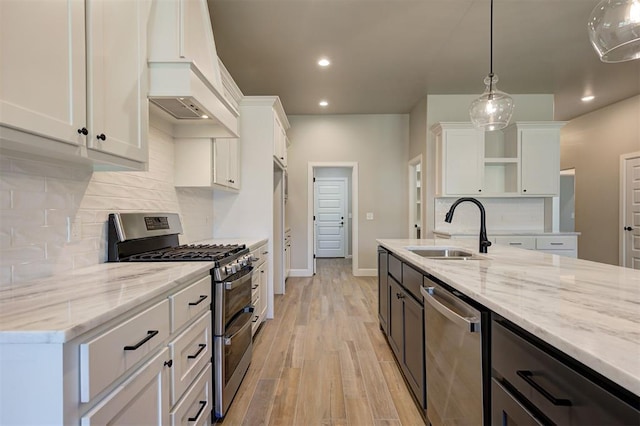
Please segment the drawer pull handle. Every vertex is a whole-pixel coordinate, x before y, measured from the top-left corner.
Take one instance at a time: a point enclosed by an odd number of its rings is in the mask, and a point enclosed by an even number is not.
[[[196,422],[202,413],[207,404],[207,401],[199,401],[200,407],[195,417],[192,417],[188,418],[188,421],[191,422]]]
[[[258,285],[254,285],[256,286],[252,286],[252,290],[254,290],[258,288],[260,286]]]
[[[550,245],[559,246],[564,245],[564,243],[560,242],[551,242]]]
[[[198,344],[199,348],[195,354],[186,356],[189,359],[193,359],[197,358],[200,353],[206,348],[206,344]]]
[[[403,299],[405,296],[404,295],[400,293],[396,293],[397,300],[398,299]]]
[[[523,244],[520,242],[510,242],[509,245],[518,246]]]
[[[571,401],[567,399],[557,398],[552,395],[546,390],[536,382],[533,379],[533,372],[526,370],[518,370],[516,374],[520,377],[532,387],[545,397],[549,401],[556,406],[570,406],[572,405]]]
[[[136,350],[145,343],[151,339],[159,333],[159,331],[157,330],[150,330],[147,332],[147,336],[140,341],[136,344],[132,346],[126,346],[125,345],[124,350],[131,350],[135,351]]]
[[[258,321],[259,317],[260,316],[256,316],[252,319],[252,323],[254,323]]]
[[[195,302],[189,302],[188,306],[195,306],[199,304],[205,300],[206,300],[208,296],[206,295],[200,295],[198,300]]]

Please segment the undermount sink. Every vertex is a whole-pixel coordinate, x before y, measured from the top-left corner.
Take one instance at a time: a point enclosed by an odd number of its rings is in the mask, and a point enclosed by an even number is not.
[[[409,251],[425,258],[433,259],[452,260],[472,260],[483,259],[485,258],[470,251],[453,247],[443,247],[421,246],[417,246],[415,247],[404,247]]]

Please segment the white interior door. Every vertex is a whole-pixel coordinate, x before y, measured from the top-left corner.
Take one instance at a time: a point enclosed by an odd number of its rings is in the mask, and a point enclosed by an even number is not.
[[[314,188],[315,226],[316,241],[315,251],[316,257],[345,257],[345,232],[346,210],[346,199],[347,179],[343,178],[316,178]]]
[[[625,255],[625,266],[635,269],[640,269],[640,157],[637,157],[626,160],[625,193],[625,204],[623,226]]]
[[[421,181],[422,155],[416,157],[409,162],[409,238],[421,239],[422,225],[421,221],[422,213],[422,200]]]

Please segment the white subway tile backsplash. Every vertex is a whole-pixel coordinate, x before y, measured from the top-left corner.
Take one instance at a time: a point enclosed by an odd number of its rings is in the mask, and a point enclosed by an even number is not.
[[[160,211],[181,213],[185,233],[180,240],[185,243],[212,238],[213,195],[210,189],[178,190],[173,186],[173,138],[151,126],[149,139],[150,151],[149,172],[95,172],[87,165],[66,164],[3,154],[0,158],[0,285],[4,286],[104,262],[107,256],[107,219],[109,213],[132,211]],[[79,226],[80,232],[71,237],[70,225]]]

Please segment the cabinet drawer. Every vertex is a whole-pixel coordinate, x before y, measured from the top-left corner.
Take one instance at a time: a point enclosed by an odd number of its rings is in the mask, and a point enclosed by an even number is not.
[[[498,322],[494,320],[492,324],[492,355],[493,369],[502,379],[507,382],[554,423],[565,425],[603,424],[636,424],[640,418],[640,412],[589,379]]]
[[[154,425],[161,426],[167,424],[168,395],[166,382],[168,354],[166,347],[151,360],[133,373],[127,380],[115,389],[79,420],[82,426],[117,424],[142,425]]]
[[[406,264],[402,264],[402,277],[403,275],[402,285],[419,301],[422,306],[423,300],[420,290],[423,283],[423,273]]]
[[[388,258],[388,270],[389,274],[395,278],[398,282],[402,283],[402,264],[401,260],[396,257],[391,253]]]
[[[87,342],[80,344],[80,382],[81,402],[87,402],[113,382],[130,368],[165,342],[169,335],[169,301],[165,300],[151,307],[117,326]]]
[[[211,311],[208,311],[192,325],[183,332],[174,340],[169,344],[171,356],[173,363],[171,370],[171,405],[175,404],[181,397],[184,392],[204,367],[211,360],[212,348],[212,344]]]
[[[175,332],[191,320],[210,308],[212,300],[211,295],[212,288],[211,281],[211,276],[208,275],[192,285],[169,297],[171,304],[171,333]]]
[[[210,361],[204,370],[198,377],[191,388],[185,393],[184,397],[174,408],[170,414],[171,426],[202,425],[211,425],[211,414],[213,406],[212,371],[212,367]]]
[[[572,250],[576,248],[576,238],[574,237],[559,236],[555,237],[549,236],[542,237],[536,237],[536,248],[539,249],[568,250]]]
[[[499,236],[495,238],[495,244],[507,245],[513,247],[533,250],[536,249],[536,237],[521,236],[523,237],[513,236]]]
[[[268,244],[265,244],[255,249],[251,250],[252,264],[254,267],[256,269],[266,261],[268,256]]]

